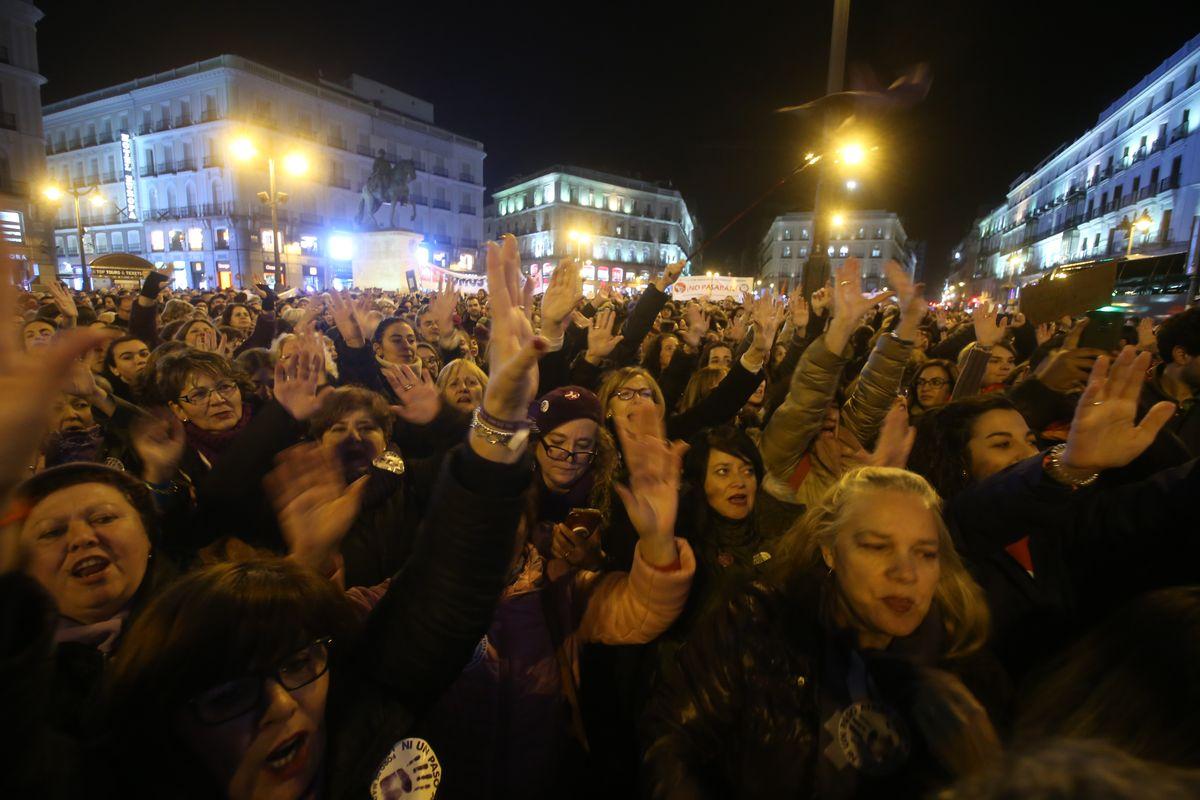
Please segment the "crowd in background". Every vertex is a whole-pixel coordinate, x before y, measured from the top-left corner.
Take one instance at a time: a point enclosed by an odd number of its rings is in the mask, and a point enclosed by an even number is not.
[[[813,296],[672,299],[684,263],[673,264],[638,294],[603,286],[586,298],[578,264],[565,259],[544,286],[523,278],[514,238],[488,244],[488,290],[296,292],[170,290],[168,272],[151,272],[139,290],[72,291],[55,282],[24,287],[0,278],[0,667],[6,730],[0,797],[501,798],[1200,797],[1200,540],[1195,519],[1200,445],[1200,308],[1161,319],[1122,319],[1108,332],[1094,314],[1033,325],[1015,305],[932,306],[898,264],[887,265],[887,290],[864,294],[857,261],[849,258]]]

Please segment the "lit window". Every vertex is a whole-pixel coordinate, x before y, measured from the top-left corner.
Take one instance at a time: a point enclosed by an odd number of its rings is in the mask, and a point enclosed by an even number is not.
[[[525,197],[523,194],[516,197],[516,210],[519,211],[523,210],[525,205]]]
[[[260,238],[262,249],[266,251],[274,249],[274,237],[272,229],[262,229],[260,232]]]
[[[190,227],[187,232],[188,250],[203,250],[203,230],[198,227]]]
[[[536,189],[534,195],[534,205],[541,205],[543,197],[541,189]]]
[[[846,257],[849,252],[848,246],[842,245],[839,250],[839,257]]]
[[[227,228],[216,228],[214,237],[216,249],[228,249],[229,245],[229,237]]]
[[[620,210],[621,206],[621,197],[614,195],[608,197],[608,207],[609,211],[616,212]]]
[[[800,240],[809,240],[809,231],[806,229],[800,229]]]
[[[782,248],[782,258],[791,258],[791,247],[786,245]]]
[[[596,209],[603,209],[604,205],[602,196],[598,195],[595,195],[593,204]]]
[[[808,247],[800,247],[798,254],[800,258],[806,258],[808,255]]]
[[[877,258],[881,257],[881,248],[877,247],[871,247],[871,258]]]
[[[163,230],[154,230],[150,232],[150,244],[152,252],[163,252],[165,249],[165,236]]]
[[[835,252],[835,248],[831,245],[827,248],[827,253],[829,257],[830,257],[834,256]]]
[[[570,187],[565,183],[561,185],[559,197],[561,202],[569,202],[570,198]]]
[[[792,229],[783,229],[783,240],[788,241],[792,239]]]
[[[318,250],[318,240],[316,236],[312,235],[304,235],[300,237],[300,249],[303,254],[316,254]]]

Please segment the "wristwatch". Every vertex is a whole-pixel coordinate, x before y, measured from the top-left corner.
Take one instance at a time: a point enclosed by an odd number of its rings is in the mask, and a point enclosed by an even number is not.
[[[1098,479],[1100,473],[1094,473],[1082,478],[1069,474],[1066,467],[1062,461],[1062,455],[1066,448],[1066,443],[1061,443],[1052,447],[1047,453],[1043,461],[1043,469],[1054,481],[1070,488],[1075,489],[1091,485]]]
[[[476,407],[473,413],[470,426],[472,435],[484,440],[490,444],[502,446],[512,451],[517,451],[525,445],[530,433],[528,425],[523,425],[499,421],[482,411],[481,407]]]

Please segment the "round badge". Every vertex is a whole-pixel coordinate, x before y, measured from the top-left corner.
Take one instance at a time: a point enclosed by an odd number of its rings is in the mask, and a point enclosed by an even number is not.
[[[871,702],[860,702],[852,705],[843,712],[837,726],[836,739],[847,763],[869,775],[878,776],[892,774],[906,761],[909,753],[909,742],[903,721],[888,708]]]
[[[544,413],[548,412],[551,403],[547,400],[543,400],[540,405],[540,410]]]
[[[727,552],[719,552],[717,559],[718,564],[722,567],[729,567],[734,563],[734,559],[733,555]]]
[[[370,786],[370,795],[373,800],[433,800],[441,779],[441,766],[433,750],[425,740],[417,738],[408,738],[397,743],[385,758]]]

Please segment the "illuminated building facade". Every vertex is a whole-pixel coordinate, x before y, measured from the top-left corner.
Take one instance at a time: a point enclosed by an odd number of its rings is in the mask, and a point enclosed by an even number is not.
[[[1061,146],[1010,185],[1005,201],[977,220],[959,248],[963,258],[944,289],[967,301],[985,291],[996,297],[1015,297],[1021,286],[1045,276],[1051,268],[1118,260],[1118,293],[1172,295],[1186,290],[1188,271],[1195,271],[1200,220],[1200,137],[1194,135],[1200,115],[1200,36],[1196,36],[1097,116],[1096,124],[1076,139]]]
[[[44,146],[49,180],[65,187],[94,187],[103,203],[81,202],[87,255],[130,251],[160,265],[173,265],[175,286],[199,288],[240,287],[261,273],[272,284],[284,273],[287,285],[324,289],[338,276],[349,277],[361,190],[381,149],[389,162],[412,158],[416,177],[409,185],[411,204],[395,211],[396,227],[422,234],[432,256],[444,266],[473,263],[483,234],[483,144],[435,126],[432,104],[357,75],[344,82],[306,82],[237,56],[224,55],[45,106]],[[289,196],[279,208],[281,264],[274,263],[269,211],[256,195],[268,189],[267,152],[275,153],[277,167],[286,153],[302,152],[309,167],[301,178],[279,168],[277,189]],[[65,202],[56,223],[55,239],[63,270],[79,252],[72,208]],[[262,155],[244,163],[232,159],[229,144],[243,135],[253,141]],[[362,229],[388,225],[390,207],[385,204]]]
[[[45,161],[42,145],[42,125],[40,87],[46,80],[39,73],[36,33],[36,26],[44,14],[30,2],[8,2],[0,6],[0,233],[15,250],[15,254],[31,265],[48,249],[49,241],[44,241],[36,206],[31,202],[36,181],[44,173]]]
[[[850,256],[861,261],[864,290],[875,290],[882,284],[883,266],[888,260],[897,260],[911,275],[915,265],[915,259],[908,245],[908,236],[897,213],[882,210],[844,211],[829,224],[827,254],[832,268],[836,269]],[[809,257],[813,230],[813,212],[791,212],[775,218],[761,242],[759,249],[759,277],[763,284],[785,294],[799,286],[802,280],[804,264]]]
[[[561,258],[576,257],[582,262],[588,290],[599,282],[633,286],[657,276],[664,266],[684,258],[697,245],[697,223],[679,191],[667,185],[628,178],[587,169],[560,165],[517,179],[493,192],[493,204],[488,207],[486,224],[489,239],[509,232],[517,237],[525,272],[533,278],[544,278]]]

